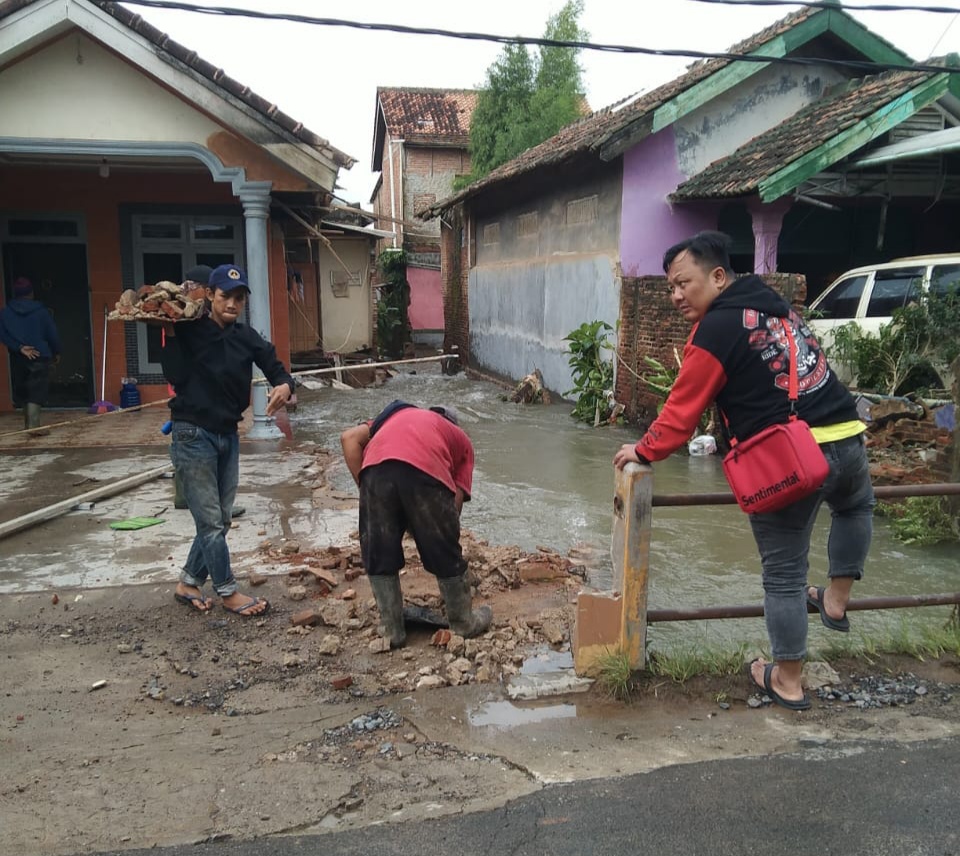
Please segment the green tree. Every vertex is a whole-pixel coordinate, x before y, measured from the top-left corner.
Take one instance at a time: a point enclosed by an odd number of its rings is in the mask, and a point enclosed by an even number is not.
[[[525,45],[507,45],[488,70],[471,121],[470,143],[471,173],[456,181],[457,190],[477,180],[529,148],[547,139],[580,116],[583,89],[577,48],[541,46],[535,61]],[[589,35],[579,27],[578,20],[583,11],[583,0],[568,0],[561,10],[549,18],[544,33],[546,40],[585,41]]]
[[[377,306],[377,343],[379,356],[395,359],[402,357],[404,344],[409,338],[408,308],[410,301],[410,287],[406,277],[407,257],[403,251],[390,249],[382,252],[378,258],[378,263],[384,282],[379,291]]]

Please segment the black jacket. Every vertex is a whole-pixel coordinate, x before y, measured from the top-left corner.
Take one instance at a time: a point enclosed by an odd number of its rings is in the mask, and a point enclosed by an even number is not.
[[[681,369],[662,411],[637,446],[637,452],[649,461],[662,460],[688,440],[702,414],[715,400],[729,421],[729,432],[740,441],[772,424],[786,422],[791,408],[788,397],[789,357],[782,324],[789,323],[799,354],[797,369],[799,390],[796,411],[812,428],[856,420],[858,416],[854,399],[832,370],[820,345],[803,320],[784,299],[754,274],[738,279],[714,300],[698,324],[694,327],[685,347]]]
[[[251,328],[238,322],[222,328],[207,316],[198,321],[177,324],[175,337],[168,337],[161,358],[164,375],[174,388],[175,396],[169,404],[173,419],[190,422],[214,433],[232,433],[236,431],[244,410],[249,406],[253,363],[260,368],[272,386],[289,383],[292,392],[295,382],[277,357],[274,346]]]

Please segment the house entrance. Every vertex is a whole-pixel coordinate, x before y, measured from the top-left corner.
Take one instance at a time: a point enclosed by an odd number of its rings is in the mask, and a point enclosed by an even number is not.
[[[61,359],[51,369],[47,407],[86,407],[95,400],[90,307],[86,246],[78,220],[28,219],[9,218],[3,221],[3,240],[1,245],[6,301],[10,300],[13,279],[23,275],[33,282],[35,297],[45,305],[54,318],[62,348]]]

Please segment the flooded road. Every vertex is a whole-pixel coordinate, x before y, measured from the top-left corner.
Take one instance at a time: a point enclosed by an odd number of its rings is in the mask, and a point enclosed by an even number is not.
[[[570,418],[571,405],[523,406],[502,400],[505,390],[493,384],[443,375],[434,366],[400,374],[378,389],[300,391],[300,407],[291,419],[297,439],[311,439],[339,454],[339,432],[373,415],[395,398],[424,406],[447,403],[456,406],[477,453],[473,500],[464,507],[463,525],[495,544],[516,544],[531,551],[541,544],[565,553],[573,548],[589,556],[590,582],[598,588],[608,588],[612,569],[609,553],[614,473],[611,461],[619,445],[639,439],[635,427],[590,428]],[[650,567],[650,609],[758,603],[762,600],[759,563],[747,520],[736,506],[655,508]],[[873,545],[865,579],[854,589],[857,597],[955,591],[960,581],[960,562],[955,544],[930,547],[907,546],[893,539],[884,520],[877,517]],[[675,456],[655,465],[655,494],[727,491],[718,457]],[[762,618],[652,625],[651,642],[677,638],[694,645],[699,640],[765,642]],[[948,606],[917,609],[853,613],[853,642],[859,629],[866,633],[924,622],[942,623],[950,612]],[[810,556],[811,582],[825,584],[828,511],[823,509],[815,531]],[[346,491],[356,490],[342,464],[330,474],[335,486]],[[816,621],[811,621],[811,644],[830,638]]]

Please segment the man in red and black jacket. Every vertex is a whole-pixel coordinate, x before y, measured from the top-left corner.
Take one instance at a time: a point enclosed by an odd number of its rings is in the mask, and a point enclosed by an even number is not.
[[[764,611],[774,664],[758,659],[751,666],[752,678],[776,703],[793,710],[810,707],[800,681],[807,636],[807,602],[816,607],[825,626],[840,631],[849,630],[846,607],[854,581],[860,579],[871,539],[874,499],[863,437],[865,426],[859,419],[853,398],[833,372],[816,338],[786,300],[753,275],[736,278],[729,263],[729,237],[717,232],[703,232],[666,250],[663,264],[674,306],[694,325],[684,349],[681,369],[661,413],[636,445],[625,443],[613,458],[618,469],[631,462],[648,464],[665,458],[689,440],[703,412],[716,401],[728,421],[728,430],[740,442],[772,424],[786,422],[790,407],[787,389],[791,359],[796,359],[799,388],[797,413],[808,423],[831,468],[827,480],[817,492],[777,512],[748,515],[763,565]],[[833,518],[828,546],[830,584],[826,587],[807,586],[809,540],[817,512],[823,500],[831,507]],[[783,327],[789,325],[796,344],[796,354],[791,354]]]

